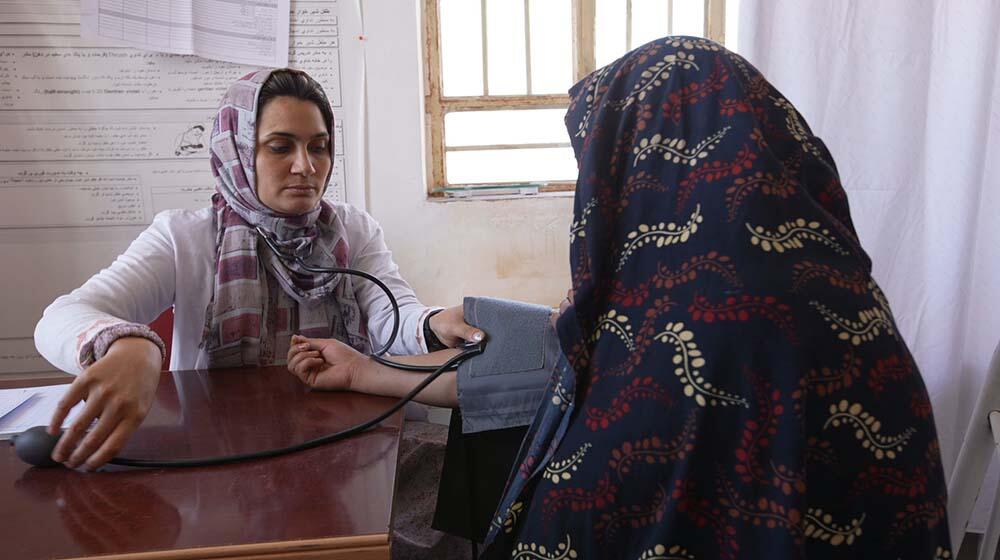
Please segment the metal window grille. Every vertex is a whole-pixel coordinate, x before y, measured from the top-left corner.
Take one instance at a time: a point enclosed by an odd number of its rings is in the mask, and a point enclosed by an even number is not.
[[[543,33],[546,23],[532,20],[532,3],[546,0],[479,0],[480,21],[470,24],[478,27],[481,66],[473,73],[481,73],[481,95],[447,96],[443,94],[443,85],[448,76],[442,76],[442,45],[441,0],[424,0],[423,16],[425,71],[425,107],[428,168],[427,179],[429,193],[435,197],[457,189],[496,188],[522,186],[527,183],[538,187],[536,191],[573,190],[572,180],[538,180],[528,175],[511,180],[449,182],[447,163],[449,154],[494,152],[506,150],[540,150],[557,148],[569,149],[569,141],[508,141],[446,145],[445,115],[462,112],[529,111],[543,109],[565,109],[570,101],[567,94],[536,93],[532,72],[532,27]],[[490,2],[503,1],[505,10],[523,10],[524,88],[519,94],[495,93],[506,89],[490,83]],[[596,69],[595,30],[599,0],[570,0],[572,48],[572,77],[575,82]],[[666,16],[660,36],[674,33],[674,16],[677,5],[682,2],[699,2],[704,15],[701,35],[722,43],[725,35],[725,0],[662,0],[666,5]],[[636,47],[633,20],[635,0],[617,0],[612,8],[624,10],[624,39],[626,51]]]

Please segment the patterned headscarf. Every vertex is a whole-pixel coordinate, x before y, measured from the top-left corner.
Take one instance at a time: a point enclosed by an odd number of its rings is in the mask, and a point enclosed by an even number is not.
[[[565,356],[529,432],[488,540],[490,553],[509,558],[723,558],[947,558],[948,548],[944,479],[929,400],[918,370],[897,331],[889,306],[870,275],[871,263],[859,244],[832,157],[792,105],[742,58],[707,40],[670,36],[645,45],[575,85],[566,121],[579,166],[570,248],[574,301],[556,325]]]
[[[257,195],[255,165],[256,125],[260,90],[273,70],[262,70],[245,76],[231,86],[221,101],[211,135],[211,162],[217,190],[212,199],[217,229],[216,268],[212,300],[208,307],[202,349],[207,355],[210,368],[280,363],[284,360],[292,331],[313,337],[335,337],[359,349],[367,346],[363,322],[349,276],[337,274],[317,274],[303,270],[300,265],[282,261],[266,247],[256,231],[258,226],[271,235],[286,253],[302,256],[311,267],[347,267],[349,250],[345,232],[332,207],[325,200],[308,213],[297,216],[282,215],[264,205]],[[332,159],[334,147],[331,137],[330,147]],[[332,132],[333,122],[326,125]]]

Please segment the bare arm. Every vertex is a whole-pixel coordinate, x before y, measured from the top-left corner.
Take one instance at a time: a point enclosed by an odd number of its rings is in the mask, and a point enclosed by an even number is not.
[[[295,335],[288,356],[288,369],[310,387],[327,390],[348,390],[389,397],[401,397],[409,393],[428,377],[431,373],[402,371],[379,363],[334,339],[311,339]],[[458,406],[456,372],[444,372],[415,397],[416,401],[430,405],[454,408]],[[455,348],[426,354],[392,357],[393,361],[414,365],[436,365],[444,363],[459,353]]]
[[[431,373],[403,371],[381,364],[368,358],[363,365],[363,372],[356,379],[350,390],[384,396],[401,397],[407,394],[428,377]],[[417,394],[414,400],[429,405],[452,408],[458,407],[457,388],[457,375],[455,371],[448,371],[441,374],[430,384]],[[440,365],[460,352],[458,350],[450,349],[429,354],[401,357],[395,357],[393,361],[418,365]]]

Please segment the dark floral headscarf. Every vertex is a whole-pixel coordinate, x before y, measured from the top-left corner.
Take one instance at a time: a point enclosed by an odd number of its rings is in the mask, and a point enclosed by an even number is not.
[[[859,243],[832,157],[795,108],[742,58],[703,38],[667,37],[637,49],[574,86],[566,121],[579,165],[570,253],[575,300],[556,325],[565,357],[529,432],[488,540],[487,556],[527,559],[600,558],[653,559],[950,558],[945,507],[945,487],[931,409],[921,377],[895,325],[888,303],[871,277],[871,263]]]

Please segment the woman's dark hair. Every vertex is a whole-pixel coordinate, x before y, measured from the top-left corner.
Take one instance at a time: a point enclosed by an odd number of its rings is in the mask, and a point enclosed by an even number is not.
[[[277,97],[286,96],[306,101],[311,101],[317,106],[326,124],[328,133],[333,136],[333,128],[334,116],[328,99],[320,84],[304,71],[286,68],[273,71],[264,83],[259,93],[256,119],[259,121],[261,112],[268,102]]]

